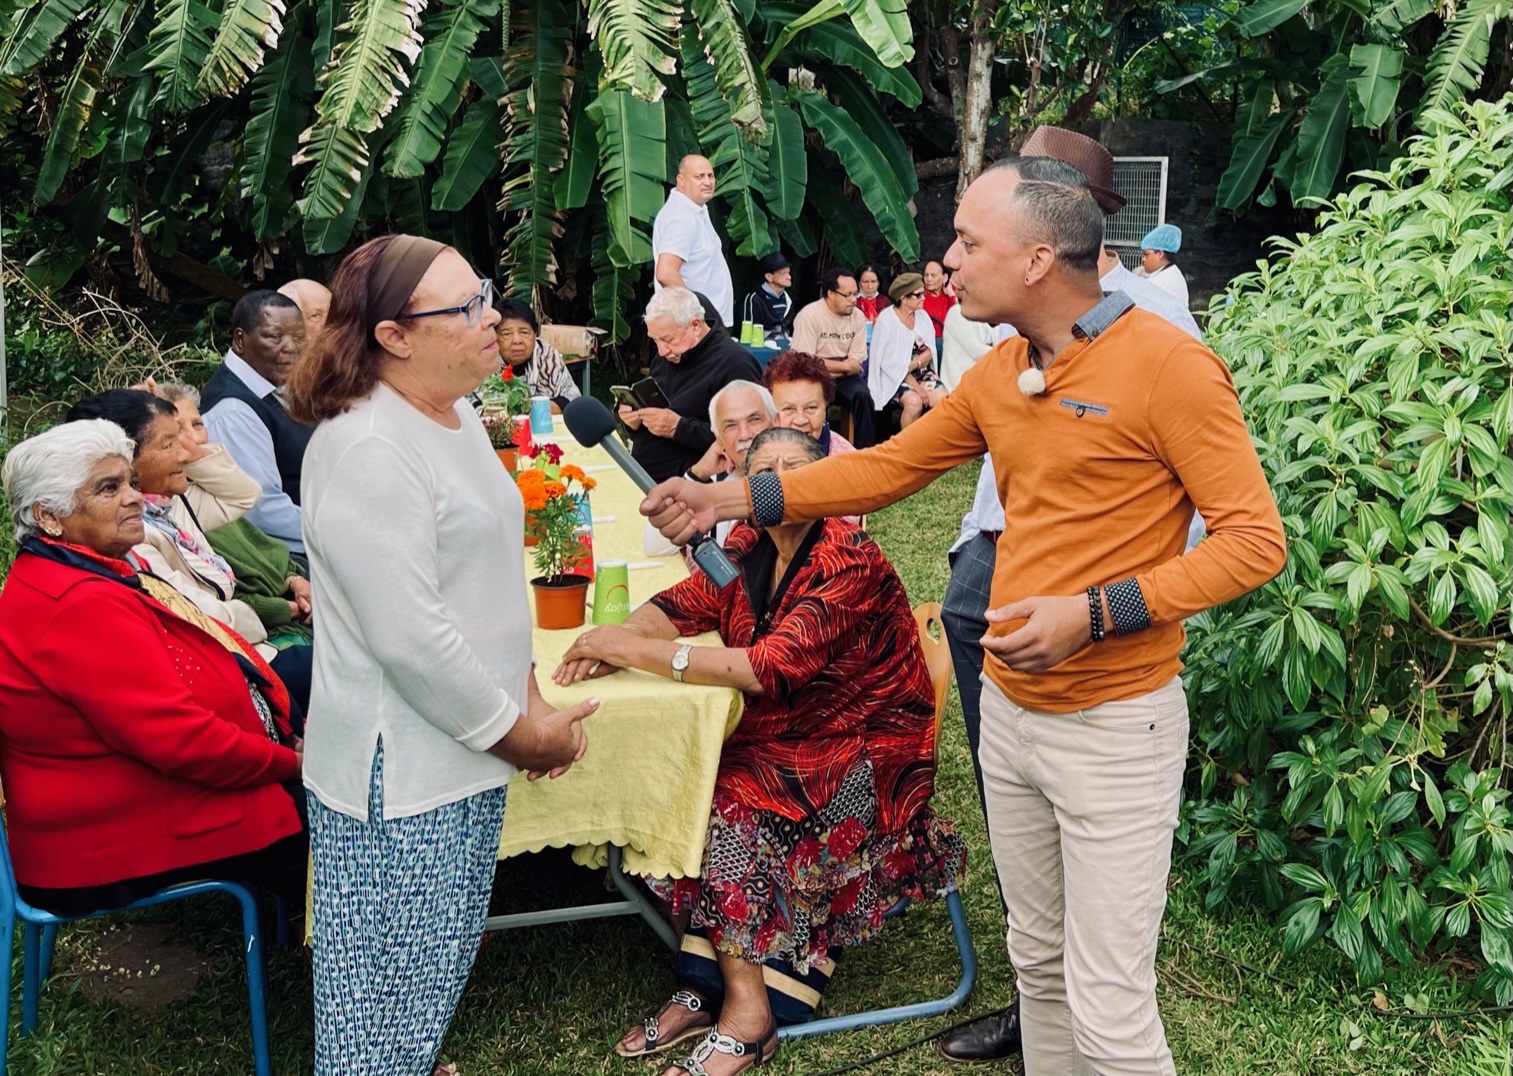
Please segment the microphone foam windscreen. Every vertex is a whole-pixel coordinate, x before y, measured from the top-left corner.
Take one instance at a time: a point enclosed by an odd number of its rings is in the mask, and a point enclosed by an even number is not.
[[[569,431],[580,444],[590,447],[596,446],[613,433],[615,426],[614,418],[606,407],[599,401],[591,397],[583,396],[570,402],[564,410],[563,417]]]

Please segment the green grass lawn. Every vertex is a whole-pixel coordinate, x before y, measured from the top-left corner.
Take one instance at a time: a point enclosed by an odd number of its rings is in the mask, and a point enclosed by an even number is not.
[[[1406,1021],[1374,1014],[1371,989],[1358,986],[1341,957],[1320,947],[1292,961],[1282,958],[1279,933],[1265,911],[1236,901],[1205,912],[1198,870],[1177,862],[1159,957],[1162,1009],[1179,1070],[1186,1073],[1502,1075],[1508,1073],[1509,1025],[1486,1018]],[[672,988],[669,956],[639,920],[621,919],[495,934],[482,954],[442,1054],[466,1076],[659,1072],[652,1063],[621,1061],[609,1049],[624,1028],[662,1001]],[[144,1023],[113,1003],[90,1001],[70,974],[56,975],[43,996],[41,1029],[29,1040],[12,1039],[11,1072],[27,1076],[83,1076],[89,1074],[249,1073],[252,1068],[238,932],[230,902],[206,898],[192,905],[140,914],[134,923],[163,923],[211,964],[191,996]],[[807,1074],[854,1062],[1013,999],[991,866],[955,695],[945,722],[936,807],[957,821],[973,851],[964,898],[981,965],[977,988],[961,1014],[789,1045],[767,1072]],[[826,1012],[848,1012],[942,995],[955,983],[954,948],[944,909],[916,907],[877,941],[849,953],[826,998]],[[915,601],[939,600],[948,577],[944,553],[970,500],[976,467],[967,467],[868,523],[893,560]],[[310,980],[302,955],[284,950],[271,956],[270,1023],[278,1074],[308,1073],[311,1062]],[[1465,969],[1450,963],[1396,976],[1381,988],[1393,1010],[1445,1011],[1471,1008]],[[495,906],[519,908],[562,877],[558,862],[539,861],[504,867]],[[118,919],[65,929],[59,943],[59,965],[80,967]],[[877,1074],[931,1074],[955,1071],[926,1046],[866,1069]],[[570,888],[594,887],[594,878],[579,871]]]

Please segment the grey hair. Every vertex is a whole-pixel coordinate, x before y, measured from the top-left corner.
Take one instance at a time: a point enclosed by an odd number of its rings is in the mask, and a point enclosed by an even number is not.
[[[135,443],[118,424],[104,419],[85,419],[61,424],[16,444],[6,456],[0,476],[15,524],[14,534],[17,543],[42,533],[32,508],[38,504],[59,517],[65,518],[75,511],[78,490],[86,484],[91,471],[99,461],[110,456],[121,456],[129,465],[135,456]]]
[[[747,452],[745,471],[749,474],[752,462],[759,450],[769,443],[784,443],[796,445],[804,449],[808,455],[811,462],[817,462],[825,457],[824,451],[817,440],[803,431],[781,426],[773,426],[757,435]]]
[[[1027,233],[1024,238],[1031,242],[1044,242],[1053,248],[1057,261],[1073,272],[1096,274],[1104,240],[1105,215],[1093,197],[1086,176],[1074,166],[1057,158],[1038,156],[1002,158],[984,171],[1003,169],[1015,171],[1020,179],[1010,203],[1020,206]]]
[[[166,401],[175,404],[181,399],[187,399],[198,408],[200,401],[200,391],[194,387],[180,382],[165,382],[157,384],[157,395]]]
[[[763,385],[747,380],[736,380],[727,384],[712,397],[709,407],[710,425],[718,434],[717,407],[721,399],[734,391],[747,390],[755,392],[761,399],[770,423],[776,421],[777,411],[771,392]]]
[[[669,317],[680,327],[688,327],[695,318],[702,320],[704,316],[703,304],[691,290],[681,287],[666,287],[656,293],[648,303],[643,320],[648,324],[660,317]]]

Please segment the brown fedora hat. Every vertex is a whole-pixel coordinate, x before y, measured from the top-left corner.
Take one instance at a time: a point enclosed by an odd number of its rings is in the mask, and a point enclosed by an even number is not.
[[[1111,154],[1096,140],[1070,130],[1052,126],[1040,126],[1035,129],[1019,151],[1021,156],[1046,156],[1068,163],[1084,174],[1095,200],[1107,215],[1117,214],[1126,204],[1126,200],[1112,189],[1114,174],[1114,160]]]

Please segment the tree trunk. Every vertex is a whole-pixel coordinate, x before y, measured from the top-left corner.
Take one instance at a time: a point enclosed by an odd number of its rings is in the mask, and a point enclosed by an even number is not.
[[[952,116],[956,131],[956,143],[960,146],[963,130],[963,108],[966,98],[966,72],[961,59],[962,43],[960,34],[954,26],[948,24],[939,29],[939,37],[948,84]]]
[[[920,180],[932,179],[959,173],[960,159],[957,155],[916,163],[915,168],[916,178]]]
[[[960,166],[956,196],[958,203],[967,187],[982,172],[988,127],[993,105],[991,89],[995,49],[991,29],[991,17],[984,3],[978,2],[973,5],[968,68],[964,82],[961,113],[963,122],[960,131]]]
[[[107,220],[102,225],[100,230],[102,237],[120,246],[123,250],[132,252],[135,258],[145,257],[147,264],[155,275],[159,277],[166,273],[218,298],[233,302],[240,298],[247,290],[242,284],[230,277],[179,252],[164,256],[145,244],[140,250],[134,242],[131,230],[124,225]]]

